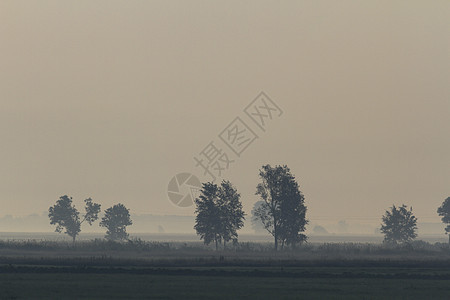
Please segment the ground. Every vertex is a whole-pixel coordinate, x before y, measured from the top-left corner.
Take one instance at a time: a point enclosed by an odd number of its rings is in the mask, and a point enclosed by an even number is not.
[[[138,240],[125,243],[113,243],[101,240],[75,243],[42,241],[0,242],[0,299],[7,299],[306,299],[448,299],[450,294],[450,251],[446,244],[431,244],[419,241],[411,244],[393,247],[377,244],[346,243],[305,245],[297,249],[274,252],[270,246],[256,243],[241,244],[238,248],[216,251],[198,244],[180,243],[157,243]]]
[[[238,268],[228,268],[224,271],[219,268],[197,269],[185,269],[117,270],[112,273],[108,270],[71,269],[57,270],[25,268],[20,271],[16,270],[0,274],[0,289],[2,293],[1,299],[412,299],[446,299],[450,294],[450,272],[437,276],[433,273],[437,270],[421,269],[410,270],[382,269],[367,271],[360,268],[349,269],[331,268],[322,271],[315,268],[303,268],[292,270],[282,270],[277,269],[258,271],[258,269],[246,270]],[[398,270],[406,276],[394,275]]]

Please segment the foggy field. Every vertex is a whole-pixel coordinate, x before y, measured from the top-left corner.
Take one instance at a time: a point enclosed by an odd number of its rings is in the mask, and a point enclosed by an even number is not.
[[[124,299],[235,299],[239,298],[280,299],[443,299],[450,293],[450,251],[447,244],[416,241],[409,244],[395,247],[376,243],[309,243],[292,250],[274,252],[272,243],[241,242],[238,246],[219,251],[215,251],[199,242],[151,242],[137,239],[122,243],[96,239],[79,241],[74,245],[69,241],[21,240],[0,241],[0,290],[2,299]]]
[[[330,234],[326,235],[308,235],[308,243],[346,243],[350,242],[355,243],[380,243],[384,240],[382,235],[342,234]],[[70,237],[54,232],[0,232],[0,241],[16,240],[59,241],[71,241]],[[193,242],[202,243],[196,234],[178,233],[133,233],[130,238],[138,238],[145,241],[168,242]],[[272,243],[274,238],[267,234],[244,234],[239,234],[239,241],[244,242]],[[444,234],[427,234],[421,235],[417,238],[430,243],[448,243],[448,237]],[[81,233],[77,239],[83,241],[95,239],[100,239],[104,238],[104,233]]]
[[[419,240],[404,244],[394,245],[379,243],[306,243],[298,246],[294,249],[289,248],[279,251],[274,251],[272,242],[243,242],[215,251],[212,246],[207,246],[200,242],[177,242],[147,241],[140,239],[131,239],[125,242],[116,242],[103,239],[83,240],[74,243],[67,241],[35,240],[29,240],[0,240],[0,264],[58,265],[69,266],[79,265],[90,266],[100,265],[105,266],[144,266],[149,267],[158,266],[205,266],[218,264],[222,266],[228,265],[235,266],[297,266],[326,265],[330,262],[341,261],[349,266],[353,266],[355,262],[375,262],[384,266],[398,262],[407,262],[412,265],[450,264],[450,250],[447,243],[430,243]]]

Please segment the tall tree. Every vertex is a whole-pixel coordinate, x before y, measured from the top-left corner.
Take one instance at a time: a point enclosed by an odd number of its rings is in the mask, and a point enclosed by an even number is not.
[[[106,236],[105,237],[110,240],[122,240],[127,239],[129,235],[126,231],[126,227],[133,224],[130,215],[129,210],[123,204],[119,203],[109,208],[105,211],[105,214],[99,226],[107,228]]]
[[[306,240],[306,235],[301,233],[305,231],[305,227],[308,222],[306,218],[306,213],[307,209],[304,203],[304,197],[300,190],[294,176],[286,165],[273,167],[266,165],[261,168],[259,176],[262,182],[257,185],[256,195],[259,195],[263,202],[259,207],[254,210],[255,219],[260,220],[266,230],[273,235],[275,250],[278,250],[278,245],[280,241],[283,248],[285,244],[295,247],[298,242],[302,242]]]
[[[282,215],[280,230],[280,238],[283,248],[285,244],[295,247],[297,243],[305,242],[307,235],[300,233],[305,231],[307,222],[306,219],[306,209],[304,205],[304,196],[299,191],[297,183],[295,181],[291,181],[285,178],[285,182],[281,184],[283,187],[281,191],[282,199],[288,199],[284,201],[281,201],[280,208]]]
[[[243,227],[245,218],[245,214],[243,210],[242,204],[240,200],[240,195],[230,181],[223,180],[221,184],[218,195],[219,199],[219,209],[222,221],[222,236],[225,248],[226,242],[233,240],[237,240],[238,236],[237,231]]]
[[[417,218],[413,215],[412,208],[408,210],[406,205],[403,205],[397,208],[394,204],[390,209],[386,211],[382,217],[381,232],[385,235],[384,242],[396,244],[398,243],[409,242],[417,237],[416,229],[417,231]]]
[[[449,240],[449,247],[450,245],[450,197],[447,197],[442,204],[437,210],[438,215],[442,217],[441,219],[443,223],[447,225],[445,229],[445,233],[448,234]]]
[[[80,219],[80,213],[72,203],[72,197],[65,195],[60,197],[57,201],[55,205],[49,208],[49,216],[51,225],[56,225],[55,231],[60,233],[64,229],[66,234],[72,237],[74,243],[77,236],[81,230],[81,224],[86,220],[90,225],[98,219],[98,214],[100,211],[101,205],[93,202],[91,198],[85,199],[85,213],[82,219]]]
[[[240,195],[229,181],[223,181],[220,187],[211,182],[204,183],[200,192],[200,196],[195,200],[196,206],[196,220],[194,228],[202,240],[203,238],[205,245],[215,241],[216,250],[218,250],[218,245],[223,241],[225,246],[226,242],[232,239],[235,240],[238,236],[237,232],[243,225],[244,218],[245,214],[242,209],[242,204],[240,201]]]

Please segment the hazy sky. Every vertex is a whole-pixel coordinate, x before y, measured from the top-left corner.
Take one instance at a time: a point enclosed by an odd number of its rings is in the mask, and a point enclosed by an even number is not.
[[[411,204],[420,221],[440,221],[435,210],[450,193],[450,1],[82,1],[10,1],[0,0],[0,214],[24,215],[47,210],[62,194],[72,195],[79,207],[85,198],[91,197],[106,207],[121,201],[135,213],[193,215],[193,208],[178,208],[167,199],[167,185],[171,177],[180,172],[201,173],[192,159],[237,116],[243,116],[243,109],[263,90],[283,109],[284,114],[270,123],[265,133],[254,130],[260,136],[224,174],[240,191],[245,210],[249,213],[254,202],[259,168],[264,164],[287,164],[296,176],[305,195],[309,220],[331,222],[346,218],[359,222],[378,222],[385,209],[394,204]]]

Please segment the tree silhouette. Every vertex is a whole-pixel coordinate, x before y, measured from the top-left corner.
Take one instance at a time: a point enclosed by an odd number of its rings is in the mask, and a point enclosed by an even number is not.
[[[55,231],[60,233],[64,229],[66,234],[72,237],[74,243],[77,236],[81,230],[81,224],[86,220],[90,225],[98,219],[98,214],[100,210],[101,205],[93,202],[91,198],[85,199],[85,213],[82,220],[80,220],[80,214],[79,212],[72,203],[72,197],[65,195],[60,197],[57,201],[55,205],[49,208],[49,216],[51,225],[56,225]]]
[[[254,209],[254,215],[256,220],[260,220],[264,227],[274,238],[275,250],[278,250],[278,243],[281,242],[282,249],[285,244],[290,245],[293,247],[298,243],[306,240],[306,235],[302,234],[308,221],[306,219],[306,212],[307,208],[304,204],[304,197],[300,190],[297,182],[286,165],[271,167],[269,164],[262,167],[259,175],[262,182],[257,185],[256,195],[259,195],[263,202],[258,208]]]
[[[398,243],[409,242],[417,237],[416,229],[417,231],[417,219],[412,212],[412,207],[408,210],[406,205],[401,205],[403,206],[397,208],[394,204],[390,209],[386,211],[382,217],[381,232],[385,235],[384,242],[396,244]]]
[[[201,239],[203,239],[205,244],[210,244],[213,240],[216,245],[216,251],[218,248],[218,243],[220,239],[221,230],[220,225],[219,217],[220,215],[219,211],[218,196],[218,189],[217,185],[209,182],[203,184],[199,197],[195,199],[196,209],[195,211],[196,215],[196,219],[194,228]]]
[[[109,208],[105,212],[105,214],[99,226],[107,228],[107,231],[105,237],[110,240],[122,240],[127,239],[129,235],[126,231],[126,227],[133,224],[131,219],[129,211],[123,204],[119,203]]]
[[[221,187],[211,182],[204,183],[199,197],[195,200],[196,206],[196,219],[194,228],[202,240],[203,238],[205,245],[215,241],[216,250],[218,250],[218,244],[223,240],[225,248],[225,242],[232,240],[237,240],[238,235],[236,231],[242,228],[245,214],[242,209],[242,204],[240,201],[240,195],[229,181],[222,181]]]
[[[444,224],[448,224],[447,225],[445,229],[445,233],[448,234],[449,238],[449,247],[450,245],[450,197],[447,197],[442,204],[437,210],[438,215],[442,217],[441,219]]]
[[[258,234],[259,233],[266,232],[266,230],[263,223],[262,223],[260,219],[256,213],[257,210],[263,207],[264,201],[258,201],[254,203],[253,208],[251,212],[251,222],[253,230]]]
[[[237,240],[238,236],[237,231],[242,228],[244,224],[245,216],[240,199],[240,195],[230,181],[222,181],[221,185],[219,189],[219,205],[221,217],[222,227],[222,237],[224,244],[224,248],[227,241],[232,240]]]

